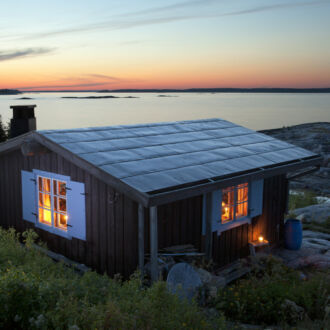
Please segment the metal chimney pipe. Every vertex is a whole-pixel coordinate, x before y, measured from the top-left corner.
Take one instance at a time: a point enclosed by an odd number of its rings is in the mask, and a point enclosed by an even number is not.
[[[15,137],[36,129],[36,120],[34,112],[34,107],[35,109],[36,105],[14,105],[9,107],[14,110],[13,111],[13,117],[10,122],[10,138],[14,138]]]

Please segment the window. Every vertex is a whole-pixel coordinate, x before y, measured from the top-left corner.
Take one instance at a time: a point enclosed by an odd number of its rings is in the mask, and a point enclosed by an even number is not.
[[[67,231],[67,222],[68,218],[67,211],[67,203],[66,182],[58,180],[40,176],[38,176],[38,198],[39,202],[38,213],[38,218],[39,222],[43,223],[50,226],[58,228],[62,230]]]
[[[227,223],[239,219],[248,215],[248,183],[244,183],[237,186],[230,187],[222,190],[221,216],[221,223]]]
[[[206,214],[210,214],[212,225],[212,232],[217,231],[219,235],[221,232],[247,223],[251,223],[252,218],[262,214],[263,206],[263,179],[256,180],[252,180],[247,182],[243,182],[235,186],[231,186],[220,190],[216,190],[211,193],[211,200],[209,204],[210,212],[207,212],[206,195],[204,195],[203,202],[203,226],[202,231],[205,235]]]
[[[21,171],[22,188],[22,216],[24,220],[33,223],[35,227],[69,239],[73,237],[82,240],[86,240],[86,223],[85,200],[85,183],[72,181],[70,177],[50,172],[35,169],[31,172],[25,171]]]

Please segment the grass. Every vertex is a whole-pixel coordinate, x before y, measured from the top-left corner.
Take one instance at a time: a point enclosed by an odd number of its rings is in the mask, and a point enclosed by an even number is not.
[[[169,293],[164,282],[158,282],[148,289],[142,286],[137,273],[130,280],[123,282],[90,271],[81,276],[61,263],[56,263],[33,247],[36,236],[35,232],[31,231],[23,233],[25,247],[20,244],[21,236],[12,229],[6,230],[0,228],[0,328],[13,329],[177,329],[205,329],[224,328],[224,319],[218,316],[210,319],[196,303],[181,300],[176,296]]]
[[[294,194],[290,194],[289,197],[289,210],[291,211],[298,208],[302,208],[307,206],[312,205],[318,204],[317,200],[316,195],[314,192],[306,190]]]

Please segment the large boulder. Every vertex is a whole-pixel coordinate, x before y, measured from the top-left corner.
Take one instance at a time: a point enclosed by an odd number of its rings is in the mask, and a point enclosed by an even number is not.
[[[178,295],[182,299],[187,298],[185,299],[191,300],[197,296],[200,288],[203,284],[202,279],[201,281],[201,276],[193,267],[186,263],[178,263],[173,266],[169,272],[167,279],[167,287],[170,292]]]
[[[330,203],[325,203],[321,204],[318,204],[312,205],[305,207],[296,209],[292,211],[297,217],[297,218],[306,223],[315,222],[320,223],[324,223],[330,216]]]

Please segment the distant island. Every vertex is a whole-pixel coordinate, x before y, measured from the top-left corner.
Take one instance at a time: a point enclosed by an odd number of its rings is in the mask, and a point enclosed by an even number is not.
[[[22,94],[22,92],[18,90],[10,89],[0,89],[0,95],[15,95]]]
[[[109,95],[110,96],[92,96],[80,97],[72,96],[62,97],[60,98],[67,99],[106,99],[123,98],[138,98],[140,97],[129,96],[125,97],[121,97]]]

